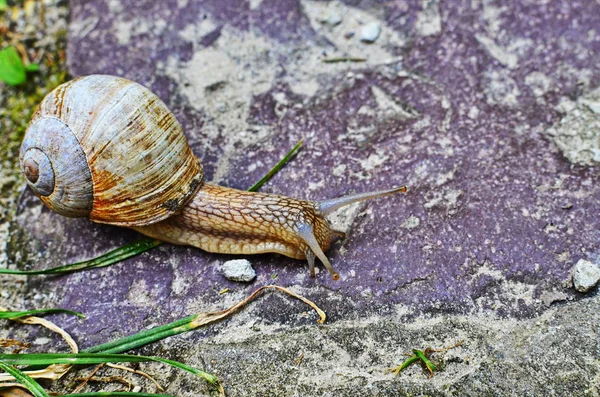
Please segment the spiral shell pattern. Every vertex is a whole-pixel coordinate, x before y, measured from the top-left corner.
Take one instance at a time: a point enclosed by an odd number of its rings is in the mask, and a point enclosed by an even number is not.
[[[179,123],[163,102],[149,90],[134,82],[118,77],[99,75],[92,75],[65,83],[46,96],[31,120],[21,147],[20,160],[22,171],[33,190],[48,207],[65,216],[86,216],[96,222],[127,226],[147,225],[164,219],[180,209],[202,184],[203,172],[200,162],[193,154]]]

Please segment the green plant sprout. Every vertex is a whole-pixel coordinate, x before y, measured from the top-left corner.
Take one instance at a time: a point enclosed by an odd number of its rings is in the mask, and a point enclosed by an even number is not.
[[[405,353],[410,357],[398,366],[394,368],[390,369],[390,371],[397,375],[402,371],[414,363],[420,361],[422,363],[429,373],[429,378],[433,377],[434,373],[437,369],[436,365],[430,361],[429,356],[433,353],[442,353],[455,348],[461,345],[464,341],[462,340],[457,343],[451,346],[441,349],[427,348],[423,350],[416,349],[412,349],[412,354]]]
[[[27,72],[39,71],[39,65],[35,63],[31,63],[27,65],[24,64],[18,52],[14,46],[10,46],[0,50],[0,80],[1,80],[12,86],[19,85],[27,81]],[[2,8],[1,3],[0,5],[0,11]]]

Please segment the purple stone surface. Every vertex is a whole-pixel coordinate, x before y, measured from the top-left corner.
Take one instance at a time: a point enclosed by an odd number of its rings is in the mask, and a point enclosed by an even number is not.
[[[295,286],[329,313],[329,321],[401,313],[407,318],[441,313],[462,315],[484,311],[502,317],[529,318],[542,313],[555,301],[584,297],[563,285],[576,260],[600,258],[598,167],[571,164],[555,145],[547,131],[560,123],[566,101],[573,103],[600,84],[600,7],[596,1],[499,2],[461,1],[328,2],[268,0],[244,2],[218,1],[72,1],[68,59],[73,76],[98,73],[119,75],[142,83],[158,94],[178,117],[196,154],[203,160],[207,179],[242,190],[252,185],[300,139],[306,139],[302,151],[261,190],[316,200],[407,184],[409,193],[360,204],[336,217],[347,233],[346,239],[332,247],[327,254],[342,277],[335,283],[324,270],[311,280],[305,262],[272,255],[249,257],[258,275],[254,282],[246,285],[226,281],[217,267],[232,256],[209,254],[193,248],[167,245],[109,268],[65,276],[33,279],[31,283],[63,297],[62,306],[87,313],[91,321],[69,328],[85,347],[155,324],[162,324],[199,311],[225,305],[219,291],[229,287],[238,298],[265,284]],[[135,232],[62,217],[41,211],[60,227],[59,252],[65,260],[84,259],[136,238]],[[315,318],[297,316],[303,305],[269,296],[257,314],[266,323],[311,324]],[[379,21],[383,32],[374,44],[361,43],[357,35],[360,25]],[[334,8],[344,15],[342,24],[332,27],[318,21]],[[47,245],[58,238],[54,230],[31,232]],[[323,58],[364,57],[366,62],[323,63]],[[35,198],[28,194],[24,206],[33,206]],[[194,335],[219,332],[221,325]],[[22,224],[33,231],[33,220]]]

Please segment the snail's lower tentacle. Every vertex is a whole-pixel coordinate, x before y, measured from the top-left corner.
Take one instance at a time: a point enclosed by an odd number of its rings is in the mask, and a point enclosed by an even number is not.
[[[306,254],[306,257],[308,262],[309,268],[309,272],[311,277],[314,278],[316,277],[315,266],[315,256],[313,252],[312,251],[308,251]]]
[[[297,230],[298,236],[300,236],[308,246],[311,252],[307,252],[307,258],[312,255],[313,262],[311,270],[311,276],[314,271],[314,258],[315,254],[318,257],[329,272],[334,280],[338,280],[340,278],[339,274],[332,266],[328,259],[324,253],[315,237],[313,228],[310,224],[306,223],[298,224]],[[309,261],[309,267],[311,267],[310,259]]]

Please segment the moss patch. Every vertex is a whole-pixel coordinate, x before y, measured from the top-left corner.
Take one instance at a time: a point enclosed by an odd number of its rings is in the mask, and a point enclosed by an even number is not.
[[[31,246],[31,239],[19,229],[15,222],[17,203],[25,185],[18,166],[19,147],[26,128],[32,114],[45,95],[68,79],[65,58],[67,17],[68,13],[66,2],[60,1],[49,2],[29,1],[25,0],[0,12],[0,48],[12,46],[19,52],[24,64],[34,62],[40,64],[40,71],[28,74],[27,82],[18,86],[10,86],[0,81],[0,266],[4,267],[14,263],[18,266],[29,257],[37,254],[37,246]]]

